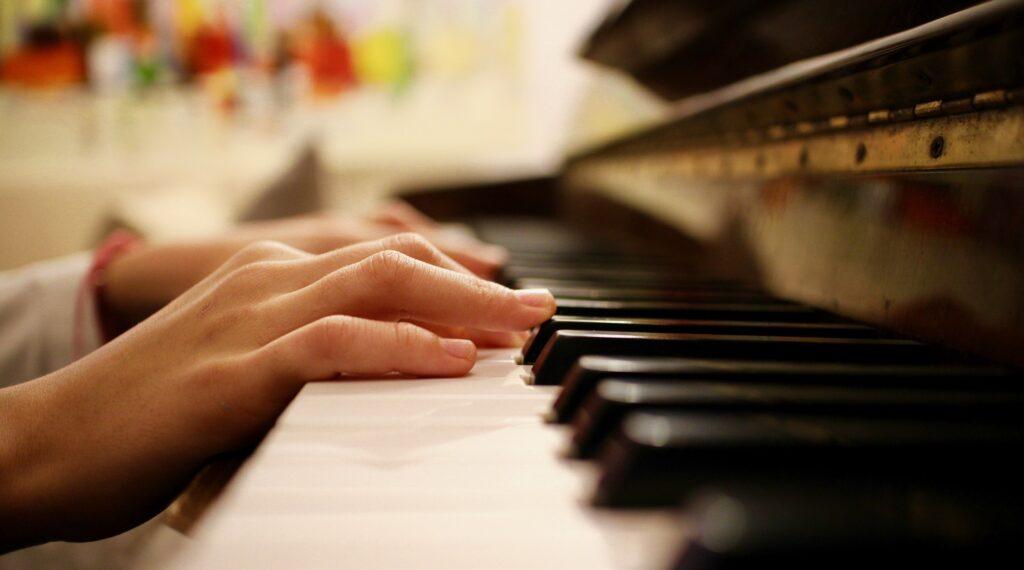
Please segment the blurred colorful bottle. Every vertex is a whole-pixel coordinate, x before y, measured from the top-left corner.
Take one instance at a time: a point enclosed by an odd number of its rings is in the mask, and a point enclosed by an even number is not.
[[[231,66],[234,58],[234,46],[230,31],[224,18],[218,18],[215,22],[201,24],[188,41],[189,45],[187,52],[189,70],[196,75],[202,75],[216,72]]]
[[[323,96],[336,95],[352,87],[356,82],[349,45],[345,38],[326,14],[318,11],[314,14],[304,35],[298,40],[295,49],[296,58],[307,67],[312,85],[315,94]]]
[[[406,35],[398,27],[382,27],[363,36],[354,44],[356,74],[360,82],[392,88],[397,92],[405,88],[412,77],[413,69],[410,43]]]
[[[133,77],[135,86],[143,88],[154,86],[160,81],[163,67],[160,60],[155,36],[150,30],[144,30],[138,34],[135,43]]]
[[[91,0],[89,4],[90,18],[99,29],[108,34],[123,36],[135,33],[138,29],[140,23],[138,19],[140,12],[135,0]]]
[[[60,88],[82,83],[85,78],[84,57],[80,46],[65,36],[55,26],[43,24],[32,27],[26,35],[24,45],[4,58],[0,66],[0,78],[5,83],[27,88]]]

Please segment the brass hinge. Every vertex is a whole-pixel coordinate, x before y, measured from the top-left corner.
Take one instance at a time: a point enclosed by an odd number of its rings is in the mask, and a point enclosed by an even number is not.
[[[842,115],[834,116],[822,121],[803,121],[794,125],[790,124],[782,124],[772,125],[763,131],[765,138],[772,140],[837,131],[867,125],[874,125],[906,121],[917,119],[956,115],[1020,104],[1024,101],[1024,87],[1012,90],[1002,89],[981,92],[972,96],[955,99],[924,101],[912,106],[894,109],[879,109],[856,115]],[[752,138],[748,132],[747,139]]]

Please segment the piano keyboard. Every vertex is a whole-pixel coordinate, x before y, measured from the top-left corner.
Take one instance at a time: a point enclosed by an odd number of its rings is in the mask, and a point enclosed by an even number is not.
[[[680,273],[679,266],[657,256],[636,256],[552,226],[510,232],[511,224],[482,226],[484,237],[511,247],[512,259],[500,278],[512,287],[549,287],[560,301],[557,316],[536,329],[522,351],[486,350],[469,377],[460,379],[386,380],[310,384],[301,392],[196,533],[196,541],[171,564],[181,568],[264,567],[609,568],[730,568],[783,564],[807,568],[908,563],[950,566],[1010,553],[1021,537],[1018,457],[1024,446],[1024,398],[1014,371],[777,297],[745,284]]]

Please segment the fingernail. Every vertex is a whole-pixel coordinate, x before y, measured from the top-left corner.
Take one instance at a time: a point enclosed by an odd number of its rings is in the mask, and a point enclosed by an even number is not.
[[[507,249],[499,246],[487,245],[485,250],[487,259],[497,265],[503,265],[507,260],[509,255]]]
[[[512,346],[517,347],[522,347],[529,338],[531,333],[523,332],[518,333],[514,333],[513,337],[515,341]]]
[[[510,332],[505,335],[501,344],[502,347],[511,348],[520,348],[525,342],[526,338],[523,333],[517,332]]]
[[[515,295],[521,304],[533,307],[549,307],[555,304],[553,296],[549,290],[541,288],[535,289],[526,289],[516,290]]]
[[[441,344],[443,349],[452,356],[461,359],[471,359],[475,356],[476,348],[473,342],[465,339],[442,339]]]

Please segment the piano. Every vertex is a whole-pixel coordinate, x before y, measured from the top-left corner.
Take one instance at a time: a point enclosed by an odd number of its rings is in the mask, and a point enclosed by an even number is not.
[[[1020,558],[1024,513],[1021,459],[1024,443],[1024,1],[956,2],[673,2],[638,0],[608,17],[584,48],[584,56],[621,69],[675,102],[668,120],[571,156],[558,176],[415,193],[409,200],[435,217],[470,224],[484,239],[507,246],[512,255],[499,280],[516,287],[548,287],[560,301],[557,316],[536,329],[522,350],[485,350],[468,378],[346,381],[308,384],[253,453],[202,473],[170,512],[192,539],[159,562],[170,568],[708,568],[913,566],[972,567]],[[751,59],[732,67],[739,45]]]

